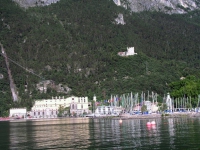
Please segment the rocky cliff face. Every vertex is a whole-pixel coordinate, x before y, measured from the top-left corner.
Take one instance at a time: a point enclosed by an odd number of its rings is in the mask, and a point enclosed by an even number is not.
[[[14,1],[20,5],[20,6],[25,8],[39,6],[44,6],[49,5],[53,3],[56,3],[61,0],[12,0]]]
[[[126,8],[130,8],[132,12],[151,11],[159,11],[164,12],[169,14],[178,13],[180,14],[185,13],[191,10],[199,9],[200,7],[200,1],[198,0],[113,0],[116,5],[125,7]],[[56,3],[61,0],[12,0],[14,1],[20,5],[22,7],[29,8],[27,7],[44,6],[49,5],[53,3]]]
[[[185,13],[192,10],[199,9],[200,7],[200,1],[196,0],[112,0],[114,1],[116,5],[125,7],[126,8],[130,8],[132,12],[150,11],[159,11],[164,12],[170,14],[176,13],[180,14]]]

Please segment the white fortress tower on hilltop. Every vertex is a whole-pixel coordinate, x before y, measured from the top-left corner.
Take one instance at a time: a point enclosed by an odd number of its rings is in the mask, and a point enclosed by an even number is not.
[[[125,52],[118,52],[118,55],[121,56],[125,57],[126,56],[131,56],[136,55],[138,54],[134,52],[134,47],[127,47],[127,51]]]
[[[127,51],[126,56],[134,55],[138,54],[134,52],[134,47],[127,47]]]

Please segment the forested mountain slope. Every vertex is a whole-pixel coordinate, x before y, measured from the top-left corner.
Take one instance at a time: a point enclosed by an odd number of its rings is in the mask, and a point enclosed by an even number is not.
[[[26,71],[10,61],[11,71],[21,99],[20,104],[12,104],[11,95],[9,89],[9,85],[4,58],[0,56],[0,74],[3,74],[4,78],[0,80],[0,93],[1,91],[0,105],[3,109],[18,105],[31,107],[33,99],[49,97],[63,94],[56,92],[54,86],[49,87],[46,94],[38,91],[35,84],[45,80],[52,80],[55,85],[61,84],[70,88],[71,90],[70,94],[78,96],[89,96],[90,99],[95,93],[99,99],[107,99],[112,94],[120,94],[129,92],[154,91],[161,95],[169,91],[168,84],[179,79],[183,76],[194,75],[199,76],[200,58],[200,20],[199,16],[200,11],[196,10],[186,14],[178,15],[170,15],[158,12],[149,12],[131,13],[122,7],[115,5],[113,1],[103,0],[94,0],[90,1],[80,0],[62,0],[58,3],[43,7],[35,7],[24,10],[10,0],[0,0],[0,41],[3,45],[7,54],[11,59],[45,79],[39,78],[31,73]],[[125,51],[127,47],[135,47],[135,51],[138,55],[127,57],[121,57],[117,55],[118,52]],[[119,13],[123,14],[126,25],[115,24],[115,19]]]

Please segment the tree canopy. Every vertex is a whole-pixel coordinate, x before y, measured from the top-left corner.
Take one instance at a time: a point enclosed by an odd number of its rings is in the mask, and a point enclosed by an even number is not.
[[[198,78],[200,74],[200,53],[199,49],[200,45],[199,41],[200,37],[200,19],[199,10],[193,11],[187,14],[178,14],[170,15],[159,12],[149,12],[131,13],[127,10],[121,7],[116,6],[113,1],[103,0],[92,0],[88,1],[82,0],[62,0],[58,3],[43,7],[35,7],[24,10],[17,5],[11,0],[0,0],[0,40],[4,47],[9,58],[32,71],[49,80],[53,80],[57,84],[66,85],[73,90],[68,95],[84,96],[88,96],[90,100],[94,94],[100,99],[108,99],[111,94],[121,94],[131,92],[154,91],[161,95],[169,91],[171,82],[179,80],[181,76],[186,77],[190,75],[194,75]],[[37,90],[36,85],[41,79],[10,62],[10,66],[13,78],[22,101],[18,105],[12,102],[7,71],[3,57],[0,56],[0,72],[5,77],[0,80],[0,90],[1,94],[0,103],[2,108],[2,112],[6,112],[9,108],[17,105],[31,107],[35,99],[47,98],[53,96],[62,95],[53,89],[48,89],[48,93],[41,93]],[[195,81],[189,81],[190,85],[186,83],[187,92],[183,87],[180,91],[174,85],[174,96],[179,96],[184,94],[191,95],[197,95],[199,87]],[[127,47],[135,47],[135,51],[138,55],[127,57],[121,57],[117,55],[118,52],[125,51]],[[115,21],[119,13],[123,14],[126,25],[116,24]]]

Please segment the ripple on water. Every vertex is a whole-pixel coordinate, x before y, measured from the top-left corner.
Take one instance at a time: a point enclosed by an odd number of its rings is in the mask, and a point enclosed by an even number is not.
[[[156,125],[152,126],[146,126],[146,122],[150,120],[140,119],[136,119],[124,120],[120,124],[118,120],[110,119],[98,119],[80,118],[82,119],[74,118],[67,118],[65,119],[47,120],[35,121],[13,122],[0,123],[0,128],[5,130],[1,130],[0,139],[0,149],[21,149],[19,150],[28,149],[96,149],[163,149],[196,149],[200,148],[199,137],[200,139],[200,118],[172,118],[156,119]]]

